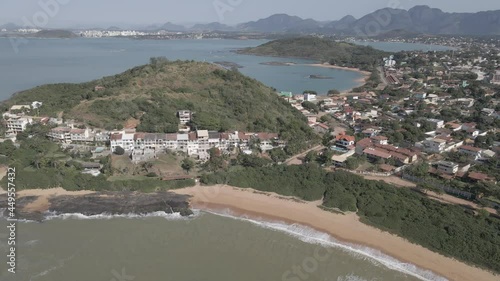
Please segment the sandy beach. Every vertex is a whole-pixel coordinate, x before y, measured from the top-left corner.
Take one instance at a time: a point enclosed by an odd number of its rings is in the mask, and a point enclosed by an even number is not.
[[[364,85],[371,74],[371,72],[361,70],[356,68],[342,67],[328,64],[328,63],[321,64],[317,63],[319,64],[308,64],[308,66],[319,67],[335,69],[358,72],[363,75],[363,77],[356,80],[357,84],[358,82],[360,87],[361,86]]]
[[[259,192],[251,189],[241,189],[228,186],[219,185],[208,187],[194,187],[173,191],[179,194],[192,195],[191,204],[193,208],[213,211],[229,209],[240,215],[257,218],[283,221],[289,223],[296,223],[328,233],[341,241],[368,246],[405,262],[411,263],[452,280],[469,281],[482,281],[499,280],[500,276],[495,276],[494,274],[433,252],[425,248],[407,241],[404,239],[362,223],[356,214],[341,215],[325,211],[317,207],[320,202],[304,202],[270,193]]]

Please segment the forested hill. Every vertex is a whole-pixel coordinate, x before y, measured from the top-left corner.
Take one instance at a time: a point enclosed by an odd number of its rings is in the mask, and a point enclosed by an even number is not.
[[[387,53],[368,46],[361,46],[350,43],[342,42],[336,42],[328,39],[324,39],[313,37],[300,37],[296,38],[289,38],[272,41],[256,47],[243,49],[238,53],[264,56],[287,57],[300,58],[316,60],[322,63],[327,62],[334,65],[350,67],[354,67],[366,70],[371,70],[377,63],[382,61],[383,57],[390,55]]]
[[[17,94],[2,104],[4,111],[14,104],[30,104],[34,101],[44,102],[38,115],[43,116],[56,116],[62,112],[65,118],[85,122],[88,126],[110,129],[120,128],[127,122],[139,122],[138,131],[165,133],[176,132],[178,124],[176,111],[187,109],[195,112],[192,126],[199,129],[223,131],[227,130],[277,132],[286,140],[291,140],[289,153],[293,153],[309,141],[315,137],[303,115],[279,97],[274,90],[253,79],[245,76],[235,70],[226,70],[213,64],[189,61],[169,61],[163,58],[152,58],[150,64],[136,67],[120,74],[81,84],[57,84],[40,86]]]

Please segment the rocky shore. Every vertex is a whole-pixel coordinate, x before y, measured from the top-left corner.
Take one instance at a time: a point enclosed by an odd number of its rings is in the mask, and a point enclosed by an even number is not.
[[[73,213],[78,213],[87,216],[91,216],[104,214],[109,215],[134,214],[145,214],[162,211],[166,213],[179,213],[183,216],[188,216],[192,214],[188,201],[190,196],[176,194],[169,192],[146,193],[126,192],[103,192],[83,195],[35,196],[25,196],[21,197],[16,200],[16,218],[22,220],[43,221],[47,214],[55,215]],[[0,209],[5,209],[3,216],[7,218],[8,212],[8,203],[6,193],[0,196]]]

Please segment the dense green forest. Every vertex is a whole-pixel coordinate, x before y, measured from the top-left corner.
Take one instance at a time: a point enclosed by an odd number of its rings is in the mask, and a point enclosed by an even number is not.
[[[251,78],[244,76],[236,70],[225,70],[213,64],[189,61],[169,61],[163,58],[152,58],[149,64],[133,68],[123,73],[83,84],[60,84],[40,86],[17,94],[1,105],[4,112],[13,104],[24,104],[39,101],[44,103],[39,112],[39,116],[56,116],[62,112],[65,118],[84,122],[93,127],[109,129],[120,129],[129,120],[140,120],[138,131],[166,133],[177,132],[178,120],[175,113],[179,110],[191,110],[195,113],[191,124],[194,128],[221,131],[232,130],[256,132],[261,131],[279,133],[282,139],[289,141],[288,153],[293,154],[315,142],[316,138],[305,117],[277,95],[274,90]]]
[[[262,166],[250,165],[231,168],[229,171],[222,171],[202,176],[202,183],[207,184],[225,183],[234,186],[274,192],[284,195],[292,195],[307,200],[317,200],[323,198],[323,206],[331,208],[337,208],[343,211],[354,211],[361,217],[363,222],[396,234],[432,250],[500,273],[500,221],[484,212],[474,213],[459,206],[441,203],[430,199],[412,190],[405,188],[398,188],[382,182],[369,181],[359,176],[346,172],[326,172],[317,165],[313,164],[297,166],[270,166],[262,162]]]
[[[322,62],[328,62],[333,65],[358,68],[370,71],[381,62],[383,57],[388,55],[388,53],[378,50],[368,46],[362,46],[344,42],[336,42],[332,40],[313,37],[300,37],[296,38],[290,38],[275,40],[253,48],[241,49],[238,53],[264,56],[287,57],[302,58],[316,60]]]

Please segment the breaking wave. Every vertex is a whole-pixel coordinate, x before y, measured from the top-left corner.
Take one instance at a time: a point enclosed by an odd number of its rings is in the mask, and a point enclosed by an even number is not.
[[[355,257],[364,259],[378,265],[382,265],[388,268],[417,278],[426,281],[446,281],[447,279],[428,270],[422,269],[413,264],[402,262],[375,249],[360,245],[341,242],[326,233],[318,231],[310,227],[297,224],[288,224],[283,222],[259,220],[245,216],[237,216],[229,209],[218,211],[205,211],[212,214],[232,219],[245,221],[256,225],[263,228],[281,232],[287,234],[307,243],[336,248],[344,251],[355,256]],[[354,280],[349,278],[345,280]]]

